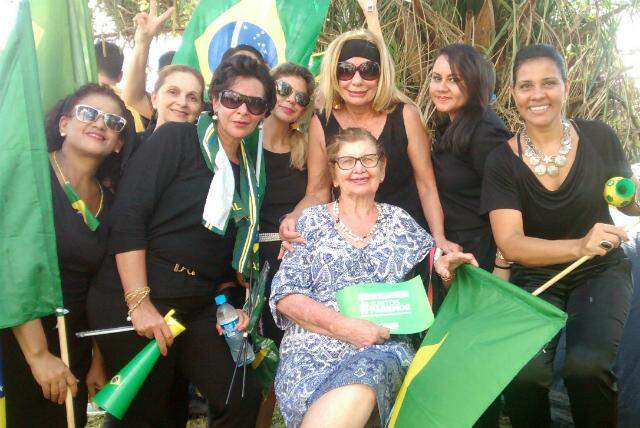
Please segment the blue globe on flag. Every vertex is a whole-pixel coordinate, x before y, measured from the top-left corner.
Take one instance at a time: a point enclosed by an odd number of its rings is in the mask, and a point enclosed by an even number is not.
[[[270,69],[278,64],[278,57],[276,45],[271,37],[265,30],[258,26],[249,22],[243,21],[233,21],[223,26],[215,33],[210,42],[208,52],[208,58],[209,66],[212,71],[218,66],[225,51],[230,48],[242,44],[253,46],[261,53]]]

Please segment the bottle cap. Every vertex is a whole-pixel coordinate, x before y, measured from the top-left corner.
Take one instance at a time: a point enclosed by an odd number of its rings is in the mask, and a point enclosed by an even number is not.
[[[227,302],[226,296],[223,294],[221,294],[215,297],[215,301],[216,305],[221,305]]]

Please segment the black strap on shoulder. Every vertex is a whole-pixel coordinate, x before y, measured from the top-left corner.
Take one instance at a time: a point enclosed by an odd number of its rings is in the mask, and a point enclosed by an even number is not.
[[[520,137],[521,136],[521,132],[518,132],[516,135],[517,146],[518,150],[518,155],[521,160],[522,158],[522,149]]]

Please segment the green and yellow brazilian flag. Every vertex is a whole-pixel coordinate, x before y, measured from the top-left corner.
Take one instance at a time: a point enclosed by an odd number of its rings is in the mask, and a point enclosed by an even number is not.
[[[565,325],[567,315],[556,307],[481,269],[468,265],[463,265],[458,269],[456,278],[435,320],[411,364],[397,397],[388,426],[394,428],[440,427],[445,428],[470,427],[523,367]]]
[[[200,71],[208,84],[225,51],[240,44],[251,45],[261,52],[270,68],[288,60],[306,66],[313,52],[329,6],[330,0],[201,0],[184,32],[182,43],[172,63],[186,64]]]

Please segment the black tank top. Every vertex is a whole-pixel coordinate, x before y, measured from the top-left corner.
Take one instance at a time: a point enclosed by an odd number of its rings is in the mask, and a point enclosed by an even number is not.
[[[387,164],[385,177],[376,194],[376,201],[391,204],[402,208],[410,214],[422,227],[427,228],[427,223],[423,212],[414,177],[413,169],[407,152],[408,140],[405,128],[403,116],[404,103],[400,103],[387,116],[386,122],[378,140],[383,146],[387,159]],[[327,122],[325,114],[320,114],[319,118],[325,134],[325,141],[329,142],[335,134],[339,132],[340,126],[332,114]]]

